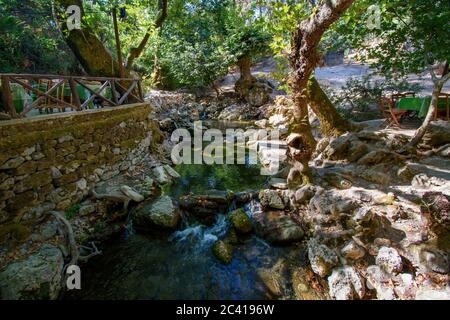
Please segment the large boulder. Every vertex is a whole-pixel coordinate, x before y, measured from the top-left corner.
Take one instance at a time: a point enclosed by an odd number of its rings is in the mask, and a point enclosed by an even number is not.
[[[268,211],[266,212],[258,212],[253,215],[255,222],[255,228],[258,235],[272,243],[280,243],[282,244],[296,242],[302,240],[304,236],[304,230],[288,215],[280,211]]]
[[[138,227],[143,227],[156,226],[169,229],[173,229],[176,228],[180,220],[180,213],[178,208],[170,196],[162,196],[154,202],[143,207],[134,212],[132,216],[134,224]]]
[[[41,247],[38,251],[25,259],[8,265],[4,271],[0,273],[0,298],[10,300],[42,300],[57,299],[62,288],[61,283],[63,276],[64,259],[61,250],[55,246],[46,244]]]

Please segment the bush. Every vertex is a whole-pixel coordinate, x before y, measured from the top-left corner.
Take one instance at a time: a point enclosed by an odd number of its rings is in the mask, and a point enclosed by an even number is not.
[[[418,92],[423,88],[419,85],[410,83],[405,79],[373,79],[373,75],[369,74],[359,78],[353,78],[348,79],[344,87],[338,90],[334,90],[330,88],[324,88],[333,104],[337,107],[339,112],[346,118],[356,121],[364,121],[374,119],[382,118],[383,116],[379,108],[381,97],[390,92],[402,92],[409,91]]]

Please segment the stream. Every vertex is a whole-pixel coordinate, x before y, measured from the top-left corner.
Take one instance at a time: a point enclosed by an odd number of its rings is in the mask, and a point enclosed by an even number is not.
[[[262,269],[270,269],[281,260],[293,266],[303,260],[304,253],[296,246],[273,246],[254,235],[241,239],[240,245],[234,246],[233,259],[230,264],[224,265],[213,256],[211,248],[215,241],[225,235],[230,225],[226,215],[218,213],[215,222],[208,226],[191,219],[185,219],[180,229],[170,234],[156,231],[149,233],[128,232],[104,245],[102,254],[91,259],[87,264],[82,266],[82,289],[66,293],[66,299],[237,299],[266,299],[272,297],[259,274]],[[220,190],[231,190],[235,192],[262,189],[267,182],[267,176],[261,176],[259,165],[179,165],[174,168],[181,176],[180,180],[162,189],[162,193],[177,198],[190,192],[197,194],[213,189]],[[254,200],[245,205],[244,209],[249,216],[261,209],[259,203]],[[293,290],[288,285],[283,298],[293,298]],[[232,205],[230,211],[236,208]]]

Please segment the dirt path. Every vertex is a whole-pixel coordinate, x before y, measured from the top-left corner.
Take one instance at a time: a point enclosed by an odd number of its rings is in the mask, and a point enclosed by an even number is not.
[[[350,78],[360,78],[374,71],[367,65],[352,62],[348,62],[340,65],[320,67],[315,70],[315,76],[321,84],[336,90],[343,87]],[[277,71],[275,60],[272,58],[268,58],[254,65],[252,69],[252,74],[257,77],[261,77],[271,79],[274,81],[271,75],[273,72]],[[407,78],[410,83],[418,84],[423,88],[419,93],[419,95],[430,95],[432,91],[433,86],[430,75],[427,73],[420,75],[410,74]],[[234,84],[240,75],[238,70],[235,70],[219,81],[219,87],[224,91],[233,91]],[[443,92],[450,92],[450,82],[444,86]],[[374,79],[379,80],[384,78],[381,76],[375,76]]]

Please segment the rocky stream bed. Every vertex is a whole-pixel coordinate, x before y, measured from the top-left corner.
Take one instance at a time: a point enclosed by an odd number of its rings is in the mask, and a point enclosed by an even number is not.
[[[406,132],[380,128],[381,121],[370,121],[359,125],[359,130],[336,138],[323,138],[314,130],[319,141],[311,165],[315,184],[294,188],[288,185],[287,176],[290,167],[284,141],[292,105],[286,97],[277,97],[274,102],[258,108],[236,102],[230,97],[197,99],[190,95],[157,93],[148,97],[154,106],[154,115],[167,137],[145,166],[126,176],[121,176],[96,187],[89,198],[84,200],[68,218],[78,243],[83,243],[85,254],[96,251],[86,245],[94,241],[101,252],[82,264],[82,290],[67,292],[61,289],[64,265],[70,257],[65,234],[56,221],[50,217],[34,228],[34,237],[9,256],[15,263],[8,264],[0,274],[3,296],[10,298],[129,299],[450,299],[449,279],[450,141],[448,123],[437,123],[426,137],[428,148],[415,155],[405,155],[397,152],[398,144],[410,138]],[[201,119],[221,119],[229,122],[209,122],[208,127],[240,126],[280,130],[281,134],[280,149],[276,151],[260,147],[258,154],[262,166],[270,167],[275,158],[281,167],[273,177],[261,176],[259,165],[185,165],[173,166],[170,160],[170,132],[179,127],[192,128],[193,122]],[[317,126],[317,122],[312,115],[311,122]]]

